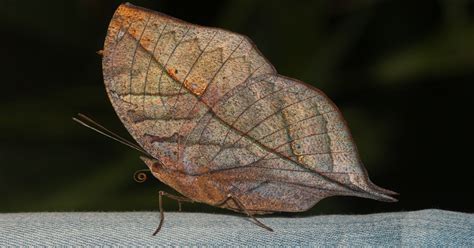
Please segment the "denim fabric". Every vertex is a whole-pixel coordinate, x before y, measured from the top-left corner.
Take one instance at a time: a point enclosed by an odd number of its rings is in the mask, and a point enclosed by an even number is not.
[[[269,232],[253,224],[248,218],[234,215],[190,213],[165,213],[165,223],[160,233],[156,237],[150,236],[159,222],[159,213],[145,212],[105,213],[30,213],[0,214],[0,246],[133,246],[202,246],[211,247],[234,246],[298,246],[302,247],[311,246],[407,246],[426,247],[439,246],[474,247],[474,214],[469,214],[437,210],[422,210],[422,211],[364,215],[339,215],[300,217],[271,217],[259,218],[266,224],[272,227],[275,231]]]

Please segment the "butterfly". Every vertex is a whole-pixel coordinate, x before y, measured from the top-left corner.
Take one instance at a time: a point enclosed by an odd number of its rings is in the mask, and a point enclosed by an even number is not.
[[[109,25],[103,51],[103,72],[106,91],[118,116],[139,146],[117,138],[122,142],[146,154],[141,158],[155,177],[183,195],[176,197],[160,190],[159,200],[161,221],[154,235],[161,229],[164,218],[162,204],[162,195],[180,201],[199,202],[243,213],[252,218],[260,226],[268,230],[273,230],[256,219],[253,215],[277,212],[299,212],[307,210],[324,198],[337,195],[355,196],[390,202],[396,201],[395,192],[378,187],[370,181],[361,161],[347,125],[335,104],[321,91],[306,83],[280,75],[267,59],[261,54],[251,40],[245,36],[221,29],[194,25],[161,13],[134,6],[127,3],[117,9]]]

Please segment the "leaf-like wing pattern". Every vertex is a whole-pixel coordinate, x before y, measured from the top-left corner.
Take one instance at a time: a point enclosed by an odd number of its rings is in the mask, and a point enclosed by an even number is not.
[[[353,195],[391,201],[390,191],[379,188],[370,182],[362,165],[348,129],[340,113],[332,102],[320,91],[296,80],[280,76],[248,38],[225,30],[198,26],[158,13],[125,4],[120,6],[110,24],[104,48],[103,68],[106,88],[114,108],[127,129],[142,147],[160,162],[144,159],[158,178],[192,199],[212,204],[220,200],[230,193],[238,196],[246,207],[257,213],[280,211],[304,211],[324,197],[335,195]]]

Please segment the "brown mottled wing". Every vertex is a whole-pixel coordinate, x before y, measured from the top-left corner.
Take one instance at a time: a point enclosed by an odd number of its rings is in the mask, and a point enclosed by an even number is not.
[[[225,30],[203,27],[187,23],[165,15],[125,4],[119,7],[110,24],[104,48],[103,68],[106,88],[112,103],[121,120],[132,135],[143,148],[162,162],[164,167],[178,170],[193,178],[201,177],[211,181],[225,194],[232,193],[239,196],[246,206],[255,211],[300,211],[309,208],[322,198],[333,195],[354,195],[384,200],[394,199],[384,194],[390,192],[379,188],[370,182],[362,166],[349,132],[339,111],[322,92],[298,81],[278,75],[273,67],[259,52],[248,38]]]

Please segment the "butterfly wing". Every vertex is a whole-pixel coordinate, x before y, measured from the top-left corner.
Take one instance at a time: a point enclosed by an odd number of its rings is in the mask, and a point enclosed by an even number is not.
[[[103,67],[106,89],[113,106],[125,126],[139,144],[167,168],[172,168],[188,176],[211,182],[225,194],[233,192],[241,197],[250,208],[265,211],[300,211],[309,208],[322,198],[333,195],[354,195],[382,200],[394,200],[386,193],[392,193],[377,187],[370,182],[362,165],[348,129],[340,113],[332,102],[320,91],[299,81],[278,75],[276,71],[247,37],[224,30],[193,25],[159,13],[124,4],[119,7],[110,24],[104,47]]]

